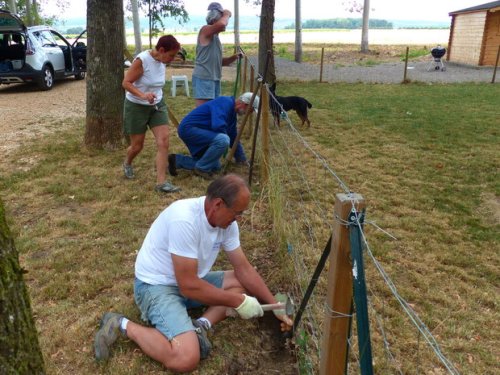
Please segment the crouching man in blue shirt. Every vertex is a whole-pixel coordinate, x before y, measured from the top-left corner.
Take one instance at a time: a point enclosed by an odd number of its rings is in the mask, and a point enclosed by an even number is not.
[[[205,103],[191,111],[181,122],[178,129],[179,136],[188,148],[190,155],[172,154],[168,155],[169,173],[173,176],[177,176],[177,169],[193,170],[195,174],[206,179],[212,179],[221,168],[220,159],[230,146],[232,147],[237,135],[237,116],[245,114],[252,96],[252,92],[246,92],[237,99],[231,96],[221,96]],[[236,163],[246,164],[247,160],[242,146],[239,142],[235,154]],[[256,95],[253,104],[254,111],[258,108],[259,99]]]

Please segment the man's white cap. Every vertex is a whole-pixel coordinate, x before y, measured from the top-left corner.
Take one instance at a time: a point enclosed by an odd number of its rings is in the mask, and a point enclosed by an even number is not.
[[[246,104],[249,104],[253,95],[253,93],[251,92],[244,92],[239,98],[240,101]],[[256,112],[258,111],[259,104],[259,100],[260,100],[258,95],[256,95],[253,103],[253,107]]]

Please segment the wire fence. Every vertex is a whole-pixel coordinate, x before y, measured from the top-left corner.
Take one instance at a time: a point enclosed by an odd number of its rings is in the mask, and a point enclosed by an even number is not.
[[[498,82],[498,77],[494,79],[498,69],[493,66],[477,66],[467,65],[450,62],[444,58],[440,59],[445,70],[435,70],[436,63],[431,54],[430,47],[427,51],[421,47],[417,48],[413,46],[408,47],[408,58],[407,54],[407,47],[401,46],[396,50],[389,50],[373,51],[369,54],[362,54],[358,51],[349,50],[346,46],[336,48],[318,47],[308,47],[310,56],[308,60],[301,63],[297,63],[279,55],[275,56],[276,75],[279,81],[312,81],[330,83],[355,83],[359,82],[370,83],[377,83],[400,84],[405,81],[422,82],[456,83],[463,82]],[[253,56],[252,61],[258,61]]]
[[[267,192],[274,225],[274,233],[280,245],[286,252],[286,267],[290,268],[291,292],[296,303],[300,302],[310,281],[323,249],[332,233],[333,225],[336,219],[333,210],[337,192],[349,194],[351,190],[326,159],[317,150],[321,148],[306,140],[294,126],[286,112],[279,110],[281,106],[265,84],[263,89],[268,91],[272,112],[280,116],[281,126],[271,120],[272,126],[270,140],[269,177]],[[442,351],[438,342],[424,322],[400,293],[369,245],[368,238],[373,232],[382,233],[397,251],[397,238],[369,220],[369,214],[362,235],[364,250],[369,312],[374,369],[376,373],[393,374],[458,374],[458,371]],[[327,269],[320,275],[315,289],[306,307],[300,324],[295,334],[294,341],[297,349],[301,374],[318,374],[321,356],[329,353],[322,353],[323,325],[326,318],[349,319],[355,324],[355,308],[352,314],[343,315],[329,309],[325,302],[327,290]],[[358,355],[356,325],[352,323],[352,332],[348,341],[348,359],[347,374],[356,374],[361,372]]]

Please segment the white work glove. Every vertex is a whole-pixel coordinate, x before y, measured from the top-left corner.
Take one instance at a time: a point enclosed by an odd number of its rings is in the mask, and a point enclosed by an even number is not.
[[[242,304],[235,309],[242,319],[250,319],[256,317],[262,317],[264,313],[260,304],[256,298],[243,294],[245,298]]]

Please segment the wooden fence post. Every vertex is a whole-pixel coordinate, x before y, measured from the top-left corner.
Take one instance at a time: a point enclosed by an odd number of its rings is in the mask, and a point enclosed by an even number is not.
[[[493,74],[491,83],[495,83],[496,75],[496,73],[499,61],[500,55],[500,46],[499,44],[496,59],[496,61]]]
[[[267,88],[265,85],[262,85],[260,98],[262,107],[261,115],[262,121],[262,156],[263,156],[261,168],[261,178],[262,182],[267,183],[269,174],[269,153],[270,155],[269,146],[269,100]]]
[[[247,74],[248,61],[248,57],[245,55],[244,59],[244,63],[242,79],[242,86],[241,91],[242,95],[245,91],[246,92]]]
[[[403,83],[407,83],[408,82],[407,79],[408,61],[409,51],[409,47],[406,47],[405,65],[404,66],[404,74]]]
[[[320,69],[320,73],[319,82],[322,83],[323,72],[324,58],[324,47],[322,47],[321,52],[321,56]]]
[[[327,310],[325,314],[325,320],[321,350],[320,375],[344,375],[347,363],[348,346],[347,341],[349,334],[351,308],[353,293],[352,268],[349,229],[347,225],[348,216],[353,208],[360,213],[365,207],[365,202],[362,196],[358,194],[353,193],[349,194],[337,194],[334,210],[335,220],[333,227],[333,235],[329,266],[328,283],[326,301]]]
[[[260,119],[262,112],[262,100],[259,101],[257,116],[254,127],[254,130],[252,138],[252,155],[251,153],[249,172],[248,183],[250,187],[252,183],[253,169],[255,161],[256,147],[257,138]],[[260,78],[257,83],[257,88],[255,89],[254,96],[256,91],[258,93],[259,87],[266,86],[265,78],[267,74],[272,54],[272,50],[267,50],[266,60],[261,80]]]
[[[247,138],[251,138],[253,132],[254,116],[252,111],[248,120],[247,133]],[[254,80],[255,74],[255,70],[253,65],[251,65],[250,70],[250,90],[248,91],[254,92],[254,84],[255,84]]]
[[[242,122],[239,128],[235,139],[232,146],[227,153],[224,168],[230,163],[233,158],[242,135],[246,124],[254,111],[253,105],[256,97],[260,88],[260,81],[256,88],[251,97],[250,102]]]

